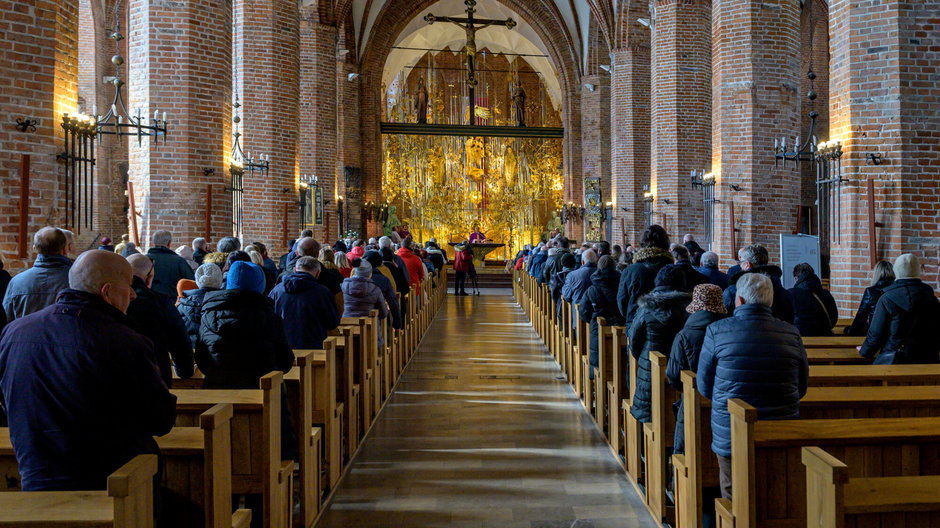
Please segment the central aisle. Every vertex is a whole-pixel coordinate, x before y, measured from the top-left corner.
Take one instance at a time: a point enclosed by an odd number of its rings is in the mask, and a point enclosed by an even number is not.
[[[654,523],[571,388],[560,378],[561,374],[508,290],[485,290],[481,297],[448,297],[346,477],[342,481],[319,527],[429,526],[527,528],[653,527]]]

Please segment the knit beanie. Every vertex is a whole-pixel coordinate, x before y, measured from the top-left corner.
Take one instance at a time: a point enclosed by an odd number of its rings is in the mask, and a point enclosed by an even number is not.
[[[372,266],[368,260],[363,259],[358,262],[359,263],[358,267],[354,268],[355,276],[359,277],[370,278],[372,274]]]
[[[685,276],[681,267],[673,264],[669,264],[661,269],[656,276],[655,281],[655,287],[666,287],[671,290],[678,291],[685,291]]]
[[[220,288],[222,283],[222,273],[220,269],[216,264],[210,263],[204,263],[197,268],[194,273],[197,287],[202,288]]]
[[[572,268],[576,267],[576,261],[575,256],[570,253],[564,253],[560,258],[560,263],[563,268]]]
[[[263,294],[266,283],[264,273],[261,267],[251,262],[237,261],[232,263],[226,277],[227,289],[231,290],[238,289],[242,289],[252,291]]]
[[[894,263],[893,268],[896,279],[915,279],[921,277],[921,263],[915,254],[906,253],[898,257]]]
[[[381,255],[378,251],[374,250],[370,250],[365,253],[363,258],[374,268],[377,268],[381,266],[383,261]]]

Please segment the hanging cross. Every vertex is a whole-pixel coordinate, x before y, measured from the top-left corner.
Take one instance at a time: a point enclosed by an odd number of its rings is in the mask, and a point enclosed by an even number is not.
[[[477,83],[476,77],[475,60],[477,50],[475,38],[476,32],[489,26],[503,26],[511,30],[516,26],[516,22],[510,17],[505,20],[485,19],[474,19],[476,0],[465,0],[467,18],[437,17],[430,13],[423,18],[429,25],[438,21],[452,23],[465,30],[466,36],[465,48],[470,104],[470,122],[474,124],[475,114],[475,87]]]

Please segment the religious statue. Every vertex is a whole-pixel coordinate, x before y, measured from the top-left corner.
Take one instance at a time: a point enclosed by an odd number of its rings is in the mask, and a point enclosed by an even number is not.
[[[515,91],[513,95],[513,100],[515,108],[517,127],[526,127],[525,118],[525,109],[526,95],[521,83],[518,83]]]
[[[394,229],[401,225],[401,221],[399,219],[396,214],[396,205],[389,205],[387,217],[384,223],[384,232],[385,236],[392,236]]]
[[[416,93],[414,97],[414,105],[417,115],[417,123],[422,124],[427,124],[428,94],[426,87],[425,87],[423,78],[419,78]]]

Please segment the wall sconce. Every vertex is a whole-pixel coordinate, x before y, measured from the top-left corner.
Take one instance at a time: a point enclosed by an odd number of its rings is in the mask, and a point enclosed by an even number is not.
[[[729,186],[733,191],[738,192],[742,190],[742,189],[739,185],[733,184],[729,184]]]
[[[598,67],[602,70],[610,74],[611,68],[609,64],[600,64]]]
[[[594,84],[589,83],[585,83],[584,86],[588,91],[593,92],[594,92],[596,88]]]
[[[715,184],[715,177],[713,173],[709,172],[707,173],[703,170],[691,170],[691,182],[693,187],[701,187],[710,186]]]
[[[654,202],[655,198],[654,194],[650,191],[645,191],[643,194],[643,200],[646,202]]]
[[[880,153],[867,153],[866,156],[866,163],[872,165],[881,165],[883,161],[883,155]]]
[[[36,128],[39,122],[36,120],[28,118],[16,118],[16,128],[21,132],[36,132]]]
[[[347,75],[347,79],[350,83],[351,82],[357,79],[360,75],[359,73],[350,73]]]

